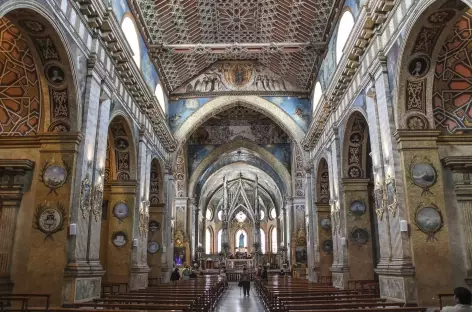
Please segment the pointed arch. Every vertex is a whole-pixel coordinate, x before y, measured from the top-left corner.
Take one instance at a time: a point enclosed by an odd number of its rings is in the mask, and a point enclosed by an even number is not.
[[[317,172],[316,199],[318,203],[327,204],[331,201],[330,200],[329,171],[328,164],[325,158],[323,157],[322,157],[319,162]]]
[[[342,169],[344,178],[352,178],[356,179],[369,177],[371,173],[367,171],[367,166],[370,159],[368,159],[368,149],[370,148],[369,139],[369,129],[366,118],[363,114],[356,110],[350,115],[346,124],[343,147],[342,151],[343,155]]]
[[[111,169],[112,176],[112,180],[119,180],[123,181],[130,180],[136,180],[137,178],[136,150],[131,128],[125,117],[119,113],[111,118],[111,121],[109,125],[109,139],[112,150],[115,168]]]

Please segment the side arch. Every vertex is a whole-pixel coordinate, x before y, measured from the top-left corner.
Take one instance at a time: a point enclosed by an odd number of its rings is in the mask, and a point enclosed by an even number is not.
[[[271,165],[274,170],[283,180],[287,187],[287,191],[291,193],[291,178],[290,174],[283,164],[278,159],[265,149],[254,143],[244,140],[237,140],[218,147],[204,159],[193,173],[189,181],[189,197],[193,197],[198,180],[208,167],[208,166],[212,164],[224,153],[230,152],[240,148],[246,148],[252,150],[261,156],[261,158]]]

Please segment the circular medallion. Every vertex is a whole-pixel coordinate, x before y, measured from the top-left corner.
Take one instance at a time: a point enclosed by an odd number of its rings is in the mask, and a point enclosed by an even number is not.
[[[410,75],[414,77],[419,78],[423,77],[429,71],[430,67],[430,62],[428,57],[424,56],[417,56],[410,61],[408,68]]]
[[[327,230],[331,229],[331,219],[327,217],[326,217],[322,219],[321,218],[320,225],[323,229]]]
[[[130,180],[130,178],[129,174],[125,172],[122,172],[117,175],[117,180],[122,181],[126,181]]]
[[[353,243],[360,246],[365,244],[367,243],[369,239],[369,235],[367,231],[364,229],[359,228],[355,228],[351,233],[351,239]]]
[[[415,216],[415,222],[418,228],[423,232],[429,234],[433,234],[439,231],[443,226],[443,221],[442,216],[440,210],[436,206],[432,205],[426,205],[417,209]]]
[[[348,176],[351,178],[360,178],[362,172],[359,166],[353,165],[355,166],[351,166],[348,170]]]
[[[129,143],[127,139],[123,137],[119,137],[114,140],[115,146],[115,148],[121,151],[124,151],[128,149],[129,145]]]
[[[116,218],[120,219],[120,220],[125,218],[128,217],[129,213],[129,209],[127,203],[123,202],[119,202],[114,206],[113,211],[113,213]]]
[[[451,9],[444,9],[446,10],[441,10],[436,12],[432,14],[428,17],[428,22],[434,25],[439,25],[444,24],[448,22],[455,16],[456,13],[457,12]]]
[[[366,211],[366,207],[365,203],[359,200],[354,200],[353,202],[352,200],[350,207],[350,211],[353,215],[358,216],[362,216]]]
[[[427,119],[423,116],[419,115],[413,115],[409,117],[408,117],[406,122],[408,129],[413,130],[424,130],[428,128],[428,123]]]
[[[333,241],[329,239],[323,242],[323,251],[328,252],[332,252],[333,250]]]
[[[45,75],[49,83],[56,86],[60,86],[64,84],[66,82],[64,70],[59,66],[55,64],[52,64],[45,67]]]
[[[148,252],[152,254],[156,253],[160,249],[160,245],[156,242],[153,241],[148,244]]]
[[[149,223],[149,229],[151,232],[155,232],[160,230],[161,226],[160,222],[156,220],[151,220]]]
[[[157,195],[151,195],[150,198],[150,203],[151,205],[155,205],[159,204],[159,199]]]
[[[410,175],[411,173],[411,178],[413,183],[418,186],[422,188],[428,188],[435,184],[437,179],[437,174],[435,168],[431,165],[427,163],[421,163],[412,165]]]
[[[363,135],[359,132],[356,132],[351,134],[349,139],[350,143],[357,144],[358,144],[362,143],[363,139]]]
[[[60,166],[56,165],[51,165],[44,170],[42,177],[43,183],[48,187],[52,189],[56,189],[62,186],[66,182],[68,175],[67,170],[64,168]]]
[[[45,232],[53,232],[58,229],[61,225],[63,218],[62,214],[57,210],[52,208],[51,208],[44,210],[41,214],[39,218],[39,228]]]
[[[117,247],[122,247],[127,243],[128,239],[126,233],[122,232],[124,231],[120,231],[115,233],[112,235],[112,243]]]

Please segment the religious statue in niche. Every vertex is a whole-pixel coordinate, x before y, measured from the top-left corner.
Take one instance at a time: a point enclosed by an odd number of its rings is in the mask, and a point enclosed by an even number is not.
[[[243,248],[245,247],[244,244],[244,239],[245,237],[243,233],[241,233],[239,237],[239,248]]]
[[[307,248],[305,247],[296,247],[295,254],[296,262],[299,263],[307,263]]]
[[[420,161],[419,157],[414,157],[411,162],[409,166],[409,170],[407,172],[407,176],[411,183],[411,185],[415,185],[422,188],[422,196],[426,193],[431,194],[430,188],[436,184],[438,175],[437,171],[431,162],[426,158]]]
[[[40,180],[45,186],[49,188],[49,192],[48,195],[52,193],[57,194],[56,190],[63,186],[69,179],[71,175],[72,166],[64,160],[62,162],[62,167],[54,158],[50,160],[46,160],[43,165],[40,172]]]
[[[126,232],[122,231],[117,231],[119,232],[114,232],[112,235],[112,242],[114,246],[118,247],[122,247],[127,244],[128,238]]]
[[[428,235],[427,237],[427,241],[430,242],[437,240],[435,236],[442,228],[444,224],[442,214],[439,208],[434,204],[426,204],[422,202],[416,209],[414,217],[414,221],[419,230]]]
[[[35,228],[45,234],[45,240],[49,238],[53,240],[52,235],[64,229],[64,224],[66,217],[66,212],[64,207],[62,203],[57,202],[55,206],[51,205],[47,202],[43,204],[38,204],[35,214],[34,218],[34,222]]]

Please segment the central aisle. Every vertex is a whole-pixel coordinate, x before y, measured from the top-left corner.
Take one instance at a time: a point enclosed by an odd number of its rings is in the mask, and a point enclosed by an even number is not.
[[[242,291],[235,282],[230,282],[227,291],[223,295],[218,303],[216,307],[216,312],[254,312],[265,311],[261,300],[254,288],[252,282],[251,285],[250,296],[248,297],[243,295]]]

